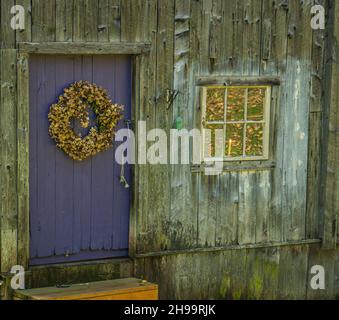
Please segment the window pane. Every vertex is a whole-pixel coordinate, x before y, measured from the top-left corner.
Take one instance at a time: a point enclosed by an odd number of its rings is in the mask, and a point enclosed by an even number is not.
[[[216,149],[219,148],[223,146],[224,134],[224,130],[223,125],[207,125],[203,128],[207,129],[205,132],[205,141],[204,156],[205,158],[216,157],[222,157],[222,152],[215,152],[220,150]],[[207,130],[209,129],[210,131]],[[216,131],[219,130],[221,131]]]
[[[247,120],[250,121],[263,121],[264,117],[264,105],[266,88],[250,88],[248,91],[248,103]]]
[[[206,113],[206,120],[209,121],[224,121],[224,107],[225,89],[208,89],[207,92]]]
[[[246,155],[249,156],[263,156],[263,137],[264,125],[262,124],[249,124],[247,125],[246,142]]]
[[[243,155],[243,143],[244,125],[242,124],[228,124],[226,128],[226,157],[242,157]]]
[[[242,88],[230,88],[226,91],[228,92],[227,101],[227,121],[243,121],[244,119],[245,102],[245,98],[246,90]]]

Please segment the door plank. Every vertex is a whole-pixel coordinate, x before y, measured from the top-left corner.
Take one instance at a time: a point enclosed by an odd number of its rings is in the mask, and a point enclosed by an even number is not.
[[[60,149],[56,149],[55,171],[56,195],[56,227],[56,246],[55,251],[56,255],[68,255],[73,253],[73,230],[74,198],[73,185],[74,177],[73,173],[74,169],[74,161],[69,157]],[[55,97],[62,95],[65,87],[67,87],[73,83],[73,69],[74,61],[72,56],[57,56],[57,60],[55,60],[55,74],[56,84],[53,95],[53,89],[51,88],[51,94]],[[53,56],[50,56],[48,61],[51,65],[53,62]]]
[[[91,185],[92,177],[91,173],[92,163],[92,157],[76,164],[78,165],[74,166],[74,227],[73,248],[73,252],[77,253],[81,250],[90,250],[91,219],[91,197],[89,196],[91,192]],[[92,81],[92,56],[74,56],[74,80],[77,81],[83,80]]]
[[[54,101],[54,92],[52,93],[52,97],[48,90],[52,86],[54,91],[55,83],[55,64],[48,64],[47,57],[42,57],[39,63],[38,70],[39,74],[38,83],[38,98],[36,106],[31,105],[32,108],[37,108],[37,132],[38,155],[37,174],[38,175],[37,188],[32,193],[37,193],[38,201],[38,231],[39,236],[38,251],[38,256],[50,256],[54,254],[53,244],[55,240],[55,226],[49,222],[55,220],[55,191],[55,178],[56,174],[55,169],[55,155],[56,149],[54,144],[51,140],[48,132],[49,128],[49,124],[47,119],[49,106]]]

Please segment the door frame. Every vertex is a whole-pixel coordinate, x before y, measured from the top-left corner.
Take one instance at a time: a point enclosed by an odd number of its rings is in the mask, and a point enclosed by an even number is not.
[[[141,64],[148,60],[151,47],[151,43],[126,43],[128,42],[116,43],[77,42],[75,43],[56,42],[48,43],[29,43],[26,42],[18,44],[17,66],[17,126],[18,136],[17,140],[18,160],[17,170],[18,172],[17,187],[18,197],[18,263],[29,271],[30,249],[30,222],[29,201],[30,197],[29,186],[29,113],[30,109],[29,82],[29,56],[34,54],[96,55],[113,55],[117,54],[130,55],[132,58],[132,87],[131,108],[132,120],[135,124],[139,119],[138,114],[139,106],[141,99],[140,81],[142,71]],[[134,259],[136,254],[136,232],[137,210],[139,182],[138,175],[138,165],[131,166],[131,178],[133,182],[131,188],[130,222],[129,225],[129,257]]]

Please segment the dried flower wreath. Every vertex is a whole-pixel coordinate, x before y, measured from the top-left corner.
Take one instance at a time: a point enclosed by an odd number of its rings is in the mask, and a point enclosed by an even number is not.
[[[79,81],[64,90],[64,94],[60,96],[57,103],[51,106],[48,118],[50,123],[49,132],[51,136],[56,142],[57,146],[73,159],[81,161],[100,152],[109,149],[113,144],[113,139],[118,121],[122,119],[123,105],[113,104],[109,98],[106,90],[94,84],[84,81]],[[96,126],[91,128],[88,135],[84,137],[74,132],[71,125],[71,121],[79,118],[81,127],[88,128],[90,124],[89,107],[93,110],[96,116]]]

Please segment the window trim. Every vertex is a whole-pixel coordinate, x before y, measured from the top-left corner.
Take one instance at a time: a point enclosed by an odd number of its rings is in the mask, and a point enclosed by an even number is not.
[[[273,85],[271,84],[262,84],[254,85],[256,84],[244,85],[245,84],[237,85],[206,85],[200,87],[202,91],[201,97],[202,115],[200,123],[200,127],[202,134],[202,138],[203,144],[201,148],[201,152],[202,162],[205,163],[221,161],[226,163],[243,162],[266,161],[270,160],[270,144],[271,120],[272,102],[271,104]],[[227,124],[233,124],[244,123],[244,131],[242,136],[243,140],[243,157],[226,157],[224,154],[223,158],[219,157],[205,157],[205,130],[204,125],[206,125],[205,117],[207,106],[207,90],[212,88],[215,89],[225,89],[226,93],[224,99],[224,117],[223,121],[208,121],[207,124],[218,125],[222,125],[224,132],[224,146],[226,143],[226,131]],[[262,121],[247,121],[247,115],[248,105],[247,101],[248,97],[248,90],[247,90],[245,106],[245,116],[243,121],[227,121],[227,89],[233,89],[245,88],[247,89],[254,88],[265,88],[266,91],[264,105],[264,113]],[[244,156],[246,148],[246,127],[248,123],[253,124],[264,124],[263,143],[263,156],[250,156],[248,157]]]

